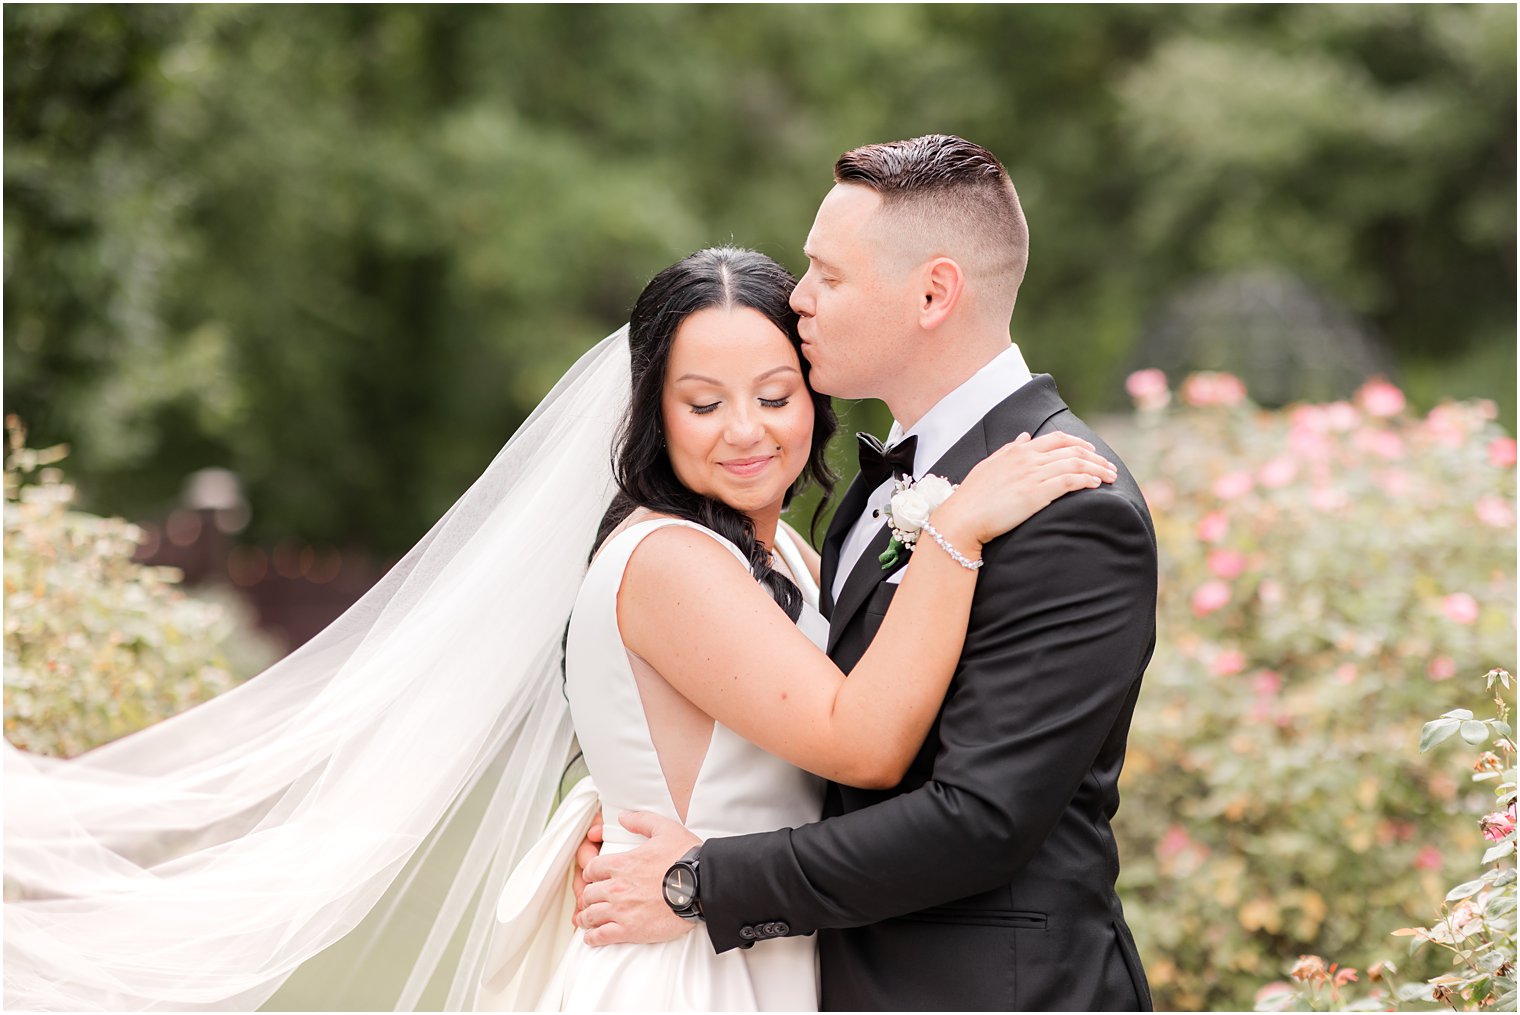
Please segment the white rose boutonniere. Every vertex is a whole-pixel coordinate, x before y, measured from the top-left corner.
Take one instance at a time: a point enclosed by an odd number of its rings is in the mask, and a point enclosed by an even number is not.
[[[923,527],[934,510],[944,503],[957,487],[941,476],[927,475],[918,481],[906,477],[896,481],[887,514],[887,522],[892,532],[892,538],[885,552],[880,555],[879,560],[883,571],[895,566],[902,554],[912,549]]]

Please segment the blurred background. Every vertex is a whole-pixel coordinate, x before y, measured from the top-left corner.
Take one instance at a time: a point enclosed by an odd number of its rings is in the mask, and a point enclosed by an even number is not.
[[[66,6],[4,6],[4,401],[11,427],[6,509],[6,735],[35,749],[71,754],[246,677],[339,614],[463,492],[570,362],[618,325],[648,277],[697,247],[731,242],[765,251],[794,269],[835,158],[850,146],[932,132],[960,133],[1000,154],[1020,190],[1033,250],[1013,329],[1028,362],[1104,430],[1147,481],[1163,542],[1163,639],[1137,722],[1122,837],[1133,919],[1163,1007],[1240,1007],[1302,951],[1347,951],[1364,965],[1396,926],[1424,918],[1443,896],[1443,864],[1479,832],[1448,819],[1473,805],[1462,768],[1395,756],[1441,708],[1472,699],[1473,677],[1513,660],[1514,600],[1516,10],[1508,5],[1462,6]],[[880,405],[841,406],[846,424],[886,432]],[[85,547],[74,571],[59,577],[60,546]]]

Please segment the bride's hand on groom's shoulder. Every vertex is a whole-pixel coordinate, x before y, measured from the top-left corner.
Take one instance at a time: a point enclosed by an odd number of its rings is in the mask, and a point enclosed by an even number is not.
[[[586,943],[596,946],[619,943],[651,943],[672,940],[693,929],[694,924],[675,915],[663,898],[664,877],[669,867],[702,841],[678,822],[647,812],[629,811],[619,817],[621,826],[650,840],[635,849],[596,856],[584,865],[584,889],[577,893],[578,908],[573,921],[584,930]]]
[[[1057,430],[1036,438],[1024,433],[977,464],[933,518],[938,525],[941,511],[955,514],[955,523],[966,525],[978,541],[984,544],[1016,527],[1063,494],[1114,482],[1118,469],[1088,441]]]

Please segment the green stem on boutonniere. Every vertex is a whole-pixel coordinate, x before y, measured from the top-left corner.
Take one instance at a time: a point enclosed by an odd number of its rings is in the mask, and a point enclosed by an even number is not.
[[[878,558],[883,571],[895,566],[901,553],[904,548],[904,544],[894,536],[890,541],[887,548]]]

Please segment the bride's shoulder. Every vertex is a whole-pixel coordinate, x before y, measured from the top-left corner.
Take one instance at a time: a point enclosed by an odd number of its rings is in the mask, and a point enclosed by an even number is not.
[[[651,558],[663,560],[674,554],[685,560],[690,556],[690,548],[694,548],[697,555],[701,557],[715,548],[737,554],[738,550],[721,534],[699,523],[674,515],[639,507],[610,532],[596,553],[598,557],[615,541],[635,528],[644,527],[629,552],[635,558],[643,558],[646,562]]]

